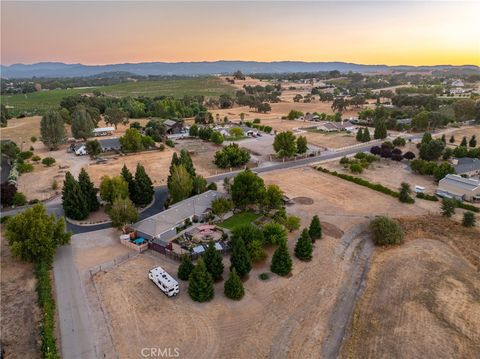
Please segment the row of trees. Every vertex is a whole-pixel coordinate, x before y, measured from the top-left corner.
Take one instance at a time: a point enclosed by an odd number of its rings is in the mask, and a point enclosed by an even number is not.
[[[291,157],[297,154],[302,154],[306,153],[308,149],[308,145],[306,137],[302,136],[295,137],[295,136],[290,130],[285,132],[281,132],[275,135],[273,146],[274,150],[280,158],[286,158]]]

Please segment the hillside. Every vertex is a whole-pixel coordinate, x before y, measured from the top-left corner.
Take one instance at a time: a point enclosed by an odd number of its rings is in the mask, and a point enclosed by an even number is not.
[[[313,62],[291,61],[266,62],[246,61],[215,61],[213,62],[185,62],[169,63],[165,62],[133,63],[98,65],[68,64],[57,62],[44,62],[33,64],[15,64],[8,66],[1,66],[2,77],[7,78],[54,77],[73,77],[90,76],[108,72],[127,72],[138,75],[202,75],[225,74],[240,70],[245,73],[278,73],[301,72],[316,72],[337,70],[341,72],[369,72],[395,70],[404,71],[418,71],[439,70],[452,68],[469,70],[477,73],[480,71],[478,66],[469,65],[461,66],[440,65],[436,66],[405,66],[369,65],[340,62]]]

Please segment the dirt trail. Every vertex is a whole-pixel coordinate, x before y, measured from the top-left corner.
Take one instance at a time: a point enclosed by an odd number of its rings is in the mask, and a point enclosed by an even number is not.
[[[350,325],[355,305],[365,286],[365,282],[374,249],[373,243],[368,232],[368,223],[364,222],[357,226],[342,237],[341,244],[338,249],[338,253],[345,262],[345,281],[339,292],[336,302],[328,323],[330,329],[329,334],[322,343],[321,354],[322,358],[334,358],[338,357],[347,329]]]

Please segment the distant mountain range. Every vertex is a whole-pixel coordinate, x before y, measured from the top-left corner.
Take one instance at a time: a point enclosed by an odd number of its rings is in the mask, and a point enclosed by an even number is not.
[[[8,66],[0,65],[2,78],[58,77],[77,77],[92,76],[104,73],[115,72],[131,73],[137,75],[199,75],[228,74],[240,69],[245,74],[258,73],[280,73],[303,72],[316,72],[337,70],[341,72],[363,72],[392,71],[415,71],[430,70],[463,69],[473,71],[480,71],[478,66],[471,65],[459,66],[444,65],[430,66],[398,66],[376,65],[366,65],[342,62],[312,62],[290,61],[268,62],[242,61],[215,61],[213,62],[184,62],[170,63],[164,62],[132,63],[100,65],[67,64],[59,62],[43,62],[32,64],[13,64]]]

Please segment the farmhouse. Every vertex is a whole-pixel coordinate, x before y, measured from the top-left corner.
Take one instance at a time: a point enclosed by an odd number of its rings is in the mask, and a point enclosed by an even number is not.
[[[73,146],[72,149],[77,156],[87,155],[87,152],[85,144],[77,144]]]
[[[449,174],[441,180],[440,180],[438,189],[437,190],[437,194],[443,197],[450,197],[461,200],[472,201],[476,201],[480,200],[480,181],[478,180],[465,178],[458,175]]]
[[[121,145],[119,139],[120,138],[115,137],[114,138],[102,139],[97,142],[99,142],[101,146],[102,152],[113,151],[118,151],[121,149]]]
[[[165,125],[165,130],[166,134],[176,134],[181,133],[183,129],[183,125],[181,121],[177,121],[168,119],[163,122],[164,127]]]
[[[454,164],[456,173],[460,175],[464,175],[468,177],[480,176],[480,159],[475,158],[471,158],[465,157],[466,158],[453,159],[452,162]]]
[[[183,226],[186,221],[198,222],[202,220],[211,213],[211,204],[213,200],[222,196],[219,192],[210,190],[201,194],[188,198],[172,206],[166,210],[143,220],[132,226],[136,231],[138,235],[155,242],[166,247],[171,240],[177,235],[177,227]]]
[[[94,136],[106,136],[111,135],[114,133],[115,129],[114,127],[103,127],[101,128],[96,128],[92,131]]]
[[[355,125],[349,121],[345,121],[347,122],[325,122],[317,126],[317,130],[319,130],[327,132],[331,132],[342,131],[353,132],[357,130],[358,126]]]

